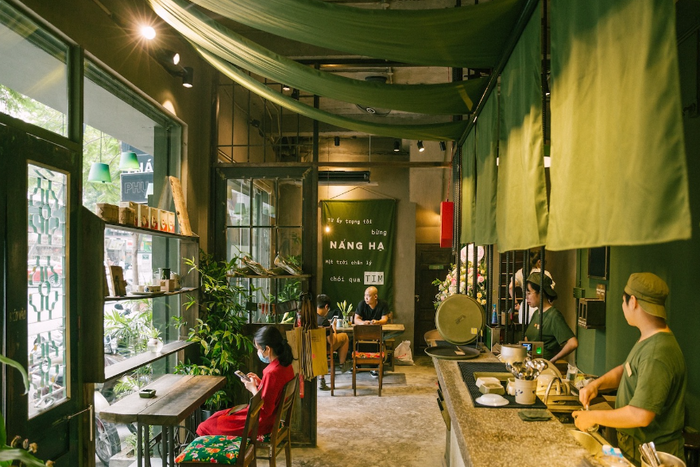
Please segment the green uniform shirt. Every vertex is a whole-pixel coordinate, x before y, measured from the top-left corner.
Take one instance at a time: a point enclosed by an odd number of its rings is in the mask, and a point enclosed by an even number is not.
[[[623,372],[616,398],[616,409],[629,405],[651,411],[657,414],[649,426],[640,428],[618,428],[617,431],[635,439],[635,444],[655,441],[656,448],[684,459],[682,430],[684,423],[684,398],[686,387],[686,367],[681,350],[673,334],[669,332],[659,332],[635,344],[623,365]],[[638,457],[636,451],[627,454]]]
[[[549,360],[557,354],[568,339],[575,337],[560,311],[555,307],[551,307],[543,313],[543,326],[542,338],[544,347],[543,352],[543,358]],[[529,325],[524,336],[530,341],[539,341],[539,332],[540,312],[538,309],[533,315]]]

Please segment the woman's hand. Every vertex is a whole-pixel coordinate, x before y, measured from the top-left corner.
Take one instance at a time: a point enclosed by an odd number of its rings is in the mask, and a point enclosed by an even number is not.
[[[251,372],[247,374],[248,378],[250,378],[250,381],[246,382],[244,382],[244,385],[248,391],[250,391],[253,395],[257,394],[259,385],[260,385],[261,380],[260,379],[256,374]]]

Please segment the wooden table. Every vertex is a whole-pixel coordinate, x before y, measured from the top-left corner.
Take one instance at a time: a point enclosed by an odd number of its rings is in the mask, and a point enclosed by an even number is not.
[[[390,323],[382,325],[382,332],[386,334],[387,333],[402,333],[406,330],[404,324],[398,323]],[[336,330],[338,332],[353,333],[353,326],[346,327],[337,327]]]
[[[173,436],[175,427],[205,402],[208,398],[225,385],[226,378],[221,376],[199,376],[166,374],[144,388],[156,390],[156,396],[152,398],[141,398],[137,392],[120,400],[106,409],[101,411],[100,416],[105,421],[115,423],[137,423],[137,467],[143,467],[145,454],[145,467],[150,467],[149,442],[149,428],[153,425],[160,425],[162,429],[161,437],[163,445],[161,452],[162,465],[174,466]]]

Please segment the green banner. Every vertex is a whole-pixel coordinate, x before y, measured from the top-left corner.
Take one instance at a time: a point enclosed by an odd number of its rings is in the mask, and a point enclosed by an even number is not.
[[[377,287],[379,299],[387,301],[393,312],[393,253],[394,247],[396,200],[353,200],[351,201],[322,201],[322,225],[323,279],[321,292],[329,296],[333,305],[344,300],[352,304],[354,310],[364,297],[364,290],[371,285]]]

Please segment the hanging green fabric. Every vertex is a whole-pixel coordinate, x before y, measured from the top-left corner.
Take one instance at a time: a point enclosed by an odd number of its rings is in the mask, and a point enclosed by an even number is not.
[[[475,216],[475,242],[479,245],[497,244],[496,219],[497,197],[497,185],[498,169],[497,165],[498,147],[498,93],[494,91],[487,100],[478,118],[476,125],[476,166],[477,178]]]
[[[248,75],[229,63],[222,60],[206,51],[195,46],[196,50],[213,66],[226,76],[247,89],[273,103],[304,116],[327,123],[352,130],[376,135],[417,140],[431,140],[435,141],[456,140],[465,132],[467,121],[460,121],[422,125],[374,123],[356,120],[332,114],[307,105],[273,90]]]
[[[241,68],[272,80],[310,93],[360,105],[435,115],[456,115],[469,113],[483,93],[488,83],[488,77],[451,83],[420,85],[403,85],[357,80],[318,70],[281,56],[241,36],[209,18],[200,11],[184,0],[149,0],[155,12],[181,34],[196,45]]]
[[[476,179],[476,162],[475,158],[476,144],[475,132],[473,129],[468,135],[462,147],[461,168],[462,176],[461,199],[460,203],[461,215],[461,229],[460,244],[473,243],[475,240],[475,194],[477,180]]]
[[[524,8],[525,0],[493,0],[473,5],[444,9],[392,10],[356,8],[318,0],[192,0],[197,4],[239,23],[293,40],[355,54],[419,65],[476,68],[490,68],[496,65],[501,56],[503,48]]]
[[[691,228],[677,53],[674,2],[662,0],[591,0],[584,3],[565,0],[552,0],[551,14],[552,72],[552,163],[551,212],[547,246],[554,250],[614,245],[650,244],[691,238]]]
[[[547,223],[547,202],[543,155],[541,74],[541,3],[535,10],[501,75],[500,122],[500,147],[497,192],[497,230],[499,251],[521,250],[543,245],[546,239]]]

